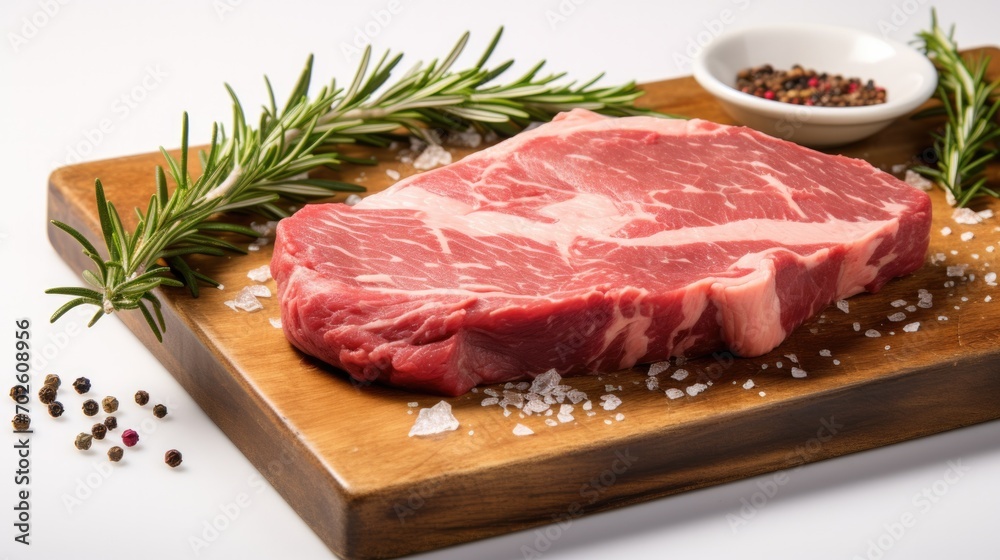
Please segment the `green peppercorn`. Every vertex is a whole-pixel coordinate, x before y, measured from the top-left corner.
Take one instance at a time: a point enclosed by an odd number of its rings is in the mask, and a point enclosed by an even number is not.
[[[61,384],[61,380],[59,376],[55,374],[48,374],[45,378],[43,384],[46,385],[51,385],[58,389]]]
[[[51,417],[57,418],[61,416],[64,412],[64,408],[62,404],[58,401],[54,401],[48,405],[48,411]]]
[[[123,455],[123,449],[118,446],[113,446],[108,450],[107,454],[110,461],[114,462],[118,462],[122,459]]]
[[[91,434],[83,433],[82,432],[75,438],[75,445],[78,449],[82,450],[86,450],[90,449],[92,442],[93,438]]]
[[[161,404],[156,404],[153,409],[153,414],[158,418],[164,418],[167,414],[167,409],[165,405]]]
[[[165,453],[164,459],[165,463],[171,467],[171,468],[175,468],[182,463],[182,455],[179,451],[175,449],[171,449]]]
[[[89,399],[83,403],[82,408],[84,414],[88,416],[92,416],[96,415],[99,411],[99,405],[93,399]]]
[[[10,396],[15,402],[22,403],[26,401],[28,394],[28,390],[22,385],[14,385],[10,390]]]
[[[118,410],[119,404],[118,400],[112,396],[106,396],[102,401],[102,407],[105,412],[110,414],[115,412]]]
[[[103,440],[108,431],[106,427],[103,423],[97,423],[92,426],[91,433],[94,438],[98,440]]]
[[[39,401],[43,404],[50,404],[55,400],[56,396],[56,390],[54,386],[50,385],[43,385],[41,389],[38,392],[38,397]]]
[[[116,430],[118,426],[117,420],[115,416],[109,416],[104,420],[104,424],[108,431]]]
[[[140,390],[135,393],[135,401],[138,405],[143,406],[147,404],[149,400],[149,393],[143,390]]]
[[[16,414],[13,418],[12,423],[15,431],[26,431],[29,429],[31,420],[29,416],[25,414]]]
[[[91,386],[90,380],[85,377],[79,377],[74,381],[73,386],[77,393],[82,394],[86,393],[90,390]]]

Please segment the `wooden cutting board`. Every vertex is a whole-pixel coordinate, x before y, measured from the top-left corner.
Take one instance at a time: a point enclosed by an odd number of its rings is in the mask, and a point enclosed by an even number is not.
[[[1000,291],[982,281],[985,274],[1000,267],[1000,220],[973,226],[955,225],[941,192],[933,192],[934,221],[930,254],[945,253],[944,264],[927,264],[915,274],[892,282],[880,293],[851,297],[849,314],[833,307],[803,326],[770,355],[754,359],[708,358],[687,362],[685,381],[671,379],[677,365],[659,375],[659,390],[648,390],[645,366],[609,375],[568,380],[595,403],[593,417],[576,408],[574,421],[549,427],[545,416],[505,417],[498,406],[481,407],[484,392],[448,399],[461,423],[459,430],[428,438],[406,437],[417,415],[410,402],[429,408],[441,398],[350,382],[344,375],[293,350],[269,319],[280,316],[277,299],[265,299],[262,312],[234,312],[222,303],[251,282],[246,271],[269,262],[270,246],[244,256],[198,261],[199,269],[225,284],[225,290],[205,289],[197,300],[180,290],[162,290],[168,326],[164,344],[157,343],[137,312],[121,318],[335,553],[348,558],[393,557],[514,531],[940,432],[1000,417],[1000,300]],[[145,154],[60,168],[49,178],[49,216],[99,238],[92,183],[99,176],[119,210],[147,205],[159,154]],[[863,158],[884,169],[910,163],[929,146],[928,131],[937,123],[904,119],[872,139],[836,151]],[[714,100],[689,77],[645,85],[644,105],[683,115],[731,123]],[[415,171],[383,149],[380,166],[345,168],[338,176],[377,191],[391,184],[385,170],[395,169],[405,176]],[[50,227],[50,238],[57,251],[78,271],[88,264],[70,237]],[[920,288],[933,293],[933,308],[910,311],[890,305],[895,299],[916,305]],[[671,400],[663,392],[669,388],[685,389],[697,382],[712,384],[703,393]],[[624,403],[613,412],[597,407],[609,384]],[[788,354],[795,354],[808,377],[793,379]],[[969,264],[965,278],[948,278],[946,265]],[[517,438],[511,431],[518,422],[532,428],[535,435]],[[1000,50],[988,49],[993,58],[992,76],[1000,75]],[[919,332],[903,332],[903,324],[920,321]],[[908,318],[892,323],[886,316],[902,311]],[[879,330],[881,338],[865,337],[867,329]],[[955,232],[947,237],[938,232],[946,225]],[[975,239],[961,241],[962,232],[973,232]]]

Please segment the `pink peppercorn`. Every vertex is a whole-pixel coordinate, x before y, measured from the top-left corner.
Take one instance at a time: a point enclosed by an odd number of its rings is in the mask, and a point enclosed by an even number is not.
[[[764,94],[764,98],[771,100],[775,99],[775,95],[773,91],[769,90],[767,90]]]
[[[808,86],[811,88],[815,88],[818,86],[819,82],[818,78],[815,75],[808,80]]]
[[[137,444],[139,440],[139,434],[133,430],[129,429],[123,432],[121,437],[123,442],[126,447],[131,447]]]

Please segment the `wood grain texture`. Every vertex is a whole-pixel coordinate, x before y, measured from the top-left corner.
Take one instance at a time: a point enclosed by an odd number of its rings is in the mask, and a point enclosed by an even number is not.
[[[430,407],[441,398],[352,383],[345,375],[294,350],[267,320],[280,314],[277,299],[263,299],[265,310],[251,314],[229,310],[222,302],[250,283],[245,272],[268,262],[271,248],[244,256],[196,261],[197,268],[224,283],[225,291],[206,288],[197,300],[176,289],[161,291],[168,325],[164,344],[157,343],[138,313],[120,317],[335,553],[348,558],[389,558],[550,523],[556,515],[573,517],[944,431],[1000,417],[999,300],[1000,292],[982,281],[984,273],[1000,268],[1000,239],[995,220],[975,226],[956,226],[940,192],[935,192],[931,253],[946,253],[945,265],[927,264],[914,275],[891,282],[881,293],[851,297],[849,315],[833,307],[800,328],[772,354],[751,360],[717,356],[688,362],[689,378],[678,382],[661,373],[659,390],[647,390],[645,368],[567,381],[594,400],[596,415],[588,418],[577,406],[575,422],[549,427],[542,417],[505,417],[498,407],[481,407],[482,392],[449,399],[461,424],[459,430],[428,438],[406,437],[417,413],[407,403]],[[119,209],[145,205],[153,186],[153,167],[162,160],[156,153],[58,168],[49,179],[49,215],[94,236],[98,230],[92,183],[99,176]],[[902,120],[872,139],[836,151],[868,160],[884,169],[913,162],[929,146],[928,132],[935,122]],[[732,121],[690,77],[646,85],[644,104],[666,111],[728,123]],[[415,171],[383,150],[381,166],[344,169],[338,177],[364,183],[373,193],[389,185],[386,168],[407,175]],[[934,293],[934,307],[910,313],[904,324],[887,320],[897,298],[915,304],[921,287]],[[50,227],[51,244],[78,271],[88,263],[69,237]],[[663,390],[700,382],[713,383],[702,395],[668,400]],[[611,413],[596,406],[608,383],[621,388],[622,405]],[[946,264],[968,264],[975,281],[946,277]],[[809,376],[792,379],[787,354],[795,353]],[[518,421],[534,429],[534,436],[516,438],[511,430]],[[919,332],[903,333],[902,325],[920,320]],[[879,339],[866,338],[863,331],[874,328],[883,333]],[[989,49],[998,76],[999,50]],[[937,232],[947,224],[957,232],[947,237]],[[974,232],[974,240],[960,241],[962,231]],[[750,391],[741,387],[749,378],[757,385]]]

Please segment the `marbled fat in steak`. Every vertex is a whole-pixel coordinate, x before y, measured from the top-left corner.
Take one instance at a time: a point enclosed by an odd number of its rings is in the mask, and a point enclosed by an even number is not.
[[[758,356],[778,346],[798,325],[836,299],[881,288],[888,280],[920,268],[928,245],[931,210],[929,196],[862,161],[821,153],[747,129],[705,122],[635,117],[613,119],[576,109],[546,124],[445,167],[410,177],[352,207],[341,204],[310,205],[280,223],[271,267],[278,284],[284,333],[296,347],[344,370],[354,378],[455,396],[477,385],[532,377],[554,367],[562,375],[608,372],[673,356],[696,356],[727,348],[742,356]]]

